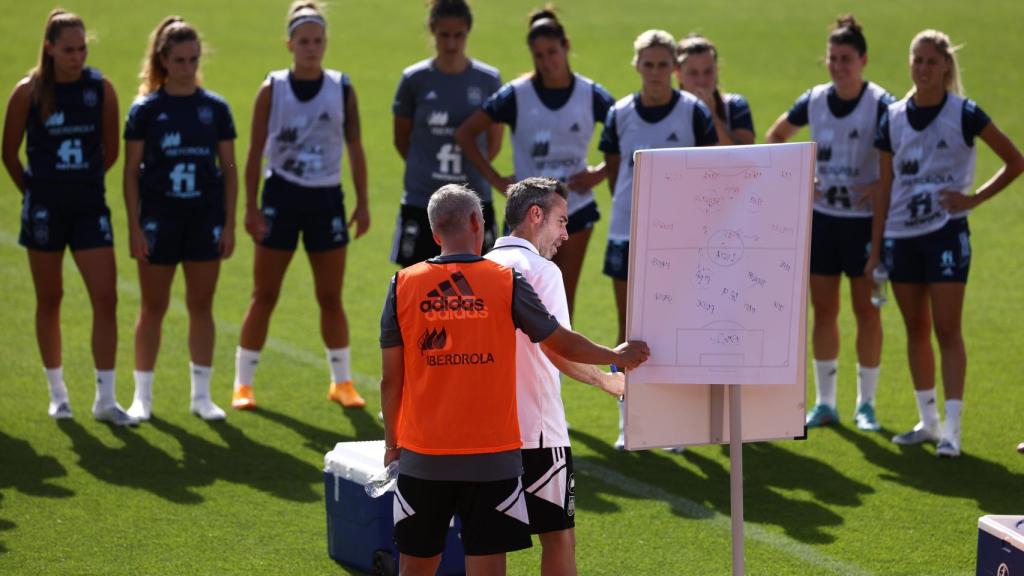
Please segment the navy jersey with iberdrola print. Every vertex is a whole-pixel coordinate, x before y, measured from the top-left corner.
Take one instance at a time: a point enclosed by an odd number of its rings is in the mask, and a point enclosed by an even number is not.
[[[137,98],[130,109],[125,128],[125,140],[144,140],[142,164],[140,175],[140,197],[143,202],[188,205],[223,202],[223,178],[218,162],[218,142],[236,139],[235,129],[228,103],[217,94],[198,88],[193,94],[185,96],[168,95],[162,88],[156,92]]]
[[[97,70],[86,67],[79,80],[72,83],[54,83],[54,108],[45,120],[41,118],[39,108],[33,103],[30,108],[26,132],[26,147],[29,185],[40,193],[49,188],[74,182],[77,195],[89,194],[103,196],[104,166],[102,144],[102,125],[104,88],[102,74]]]

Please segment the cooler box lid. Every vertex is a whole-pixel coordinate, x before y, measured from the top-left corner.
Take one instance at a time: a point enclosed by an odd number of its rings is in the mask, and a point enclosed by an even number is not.
[[[342,442],[337,443],[333,450],[327,453],[324,458],[324,471],[362,485],[367,484],[371,477],[383,471],[384,469],[383,461],[385,453],[385,443],[383,439],[378,441]]]
[[[994,537],[1005,542],[1009,543],[1019,550],[1024,551],[1024,516],[1002,515],[987,515],[979,518],[979,529],[988,533]]]

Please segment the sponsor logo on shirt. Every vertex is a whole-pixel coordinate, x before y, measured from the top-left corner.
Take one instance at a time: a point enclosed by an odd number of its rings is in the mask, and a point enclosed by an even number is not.
[[[428,292],[425,298],[419,303],[419,309],[425,316],[427,320],[466,320],[487,319],[489,313],[484,300],[475,295],[468,281],[462,273],[457,271],[450,275],[450,280],[444,280],[434,289]]]
[[[919,164],[922,157],[922,150],[918,147],[909,149],[906,155],[906,160],[903,160],[900,165],[900,171],[901,175],[916,175],[919,171]]]
[[[169,148],[175,148],[180,147],[181,143],[181,137],[179,132],[170,132],[165,134],[162,140],[161,144],[161,148],[165,150]]]
[[[548,155],[550,151],[551,132],[547,130],[542,130],[535,133],[531,156],[536,157],[543,157]]]
[[[65,118],[63,111],[55,111],[48,117],[45,123],[45,127],[49,127],[48,128],[61,126],[64,124]]]

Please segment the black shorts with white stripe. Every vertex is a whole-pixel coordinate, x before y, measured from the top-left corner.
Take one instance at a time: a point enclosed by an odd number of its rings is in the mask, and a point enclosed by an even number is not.
[[[520,477],[504,480],[475,482],[467,481],[427,480],[399,473],[393,510],[396,547],[401,553],[418,557],[429,558],[441,553],[450,523],[454,514],[458,514],[462,524],[461,537],[465,555],[487,555],[514,551],[531,547],[527,513]]]
[[[549,448],[525,449],[521,450],[524,469],[523,482],[526,492],[526,502],[529,515],[531,533],[537,534],[574,528],[575,506],[573,465],[570,447]]]

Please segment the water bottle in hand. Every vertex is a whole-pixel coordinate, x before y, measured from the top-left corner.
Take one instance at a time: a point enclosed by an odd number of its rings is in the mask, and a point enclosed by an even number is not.
[[[871,295],[871,304],[878,308],[882,307],[887,301],[887,285],[889,277],[888,272],[883,264],[878,264],[874,269],[872,273],[873,285]]]
[[[383,471],[371,477],[364,487],[367,495],[372,498],[378,498],[390,490],[396,482],[399,471],[399,462],[396,460],[390,463]]]

